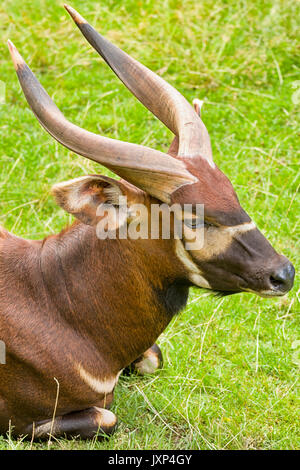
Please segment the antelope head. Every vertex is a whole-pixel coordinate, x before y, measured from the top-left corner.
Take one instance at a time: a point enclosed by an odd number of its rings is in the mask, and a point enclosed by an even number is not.
[[[167,154],[144,146],[122,142],[94,134],[69,122],[55,105],[10,41],[9,47],[21,85],[27,100],[39,122],[56,140],[74,152],[104,165],[122,178],[122,182],[99,176],[85,177],[58,185],[54,191],[60,204],[67,210],[85,222],[90,224],[93,217],[89,211],[104,198],[105,194],[113,191],[126,192],[134,185],[150,200],[154,199],[170,205],[175,204],[204,205],[204,245],[186,251],[184,240],[178,241],[177,254],[185,266],[192,284],[226,294],[248,291],[267,297],[284,295],[293,287],[294,268],[287,258],[276,252],[241,206],[231,183],[213,161],[210,140],[207,130],[201,119],[199,103],[195,100],[194,109],[179,92],[154,73],[101,36],[72,8],[66,5],[67,10],[84,36],[131,92],[161,121],[172,131],[175,137]],[[192,215],[192,221],[189,225],[190,231],[197,231],[200,224],[196,216]]]

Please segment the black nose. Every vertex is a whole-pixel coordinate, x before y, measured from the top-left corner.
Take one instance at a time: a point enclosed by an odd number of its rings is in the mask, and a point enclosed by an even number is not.
[[[283,292],[287,292],[292,288],[294,280],[295,272],[294,266],[289,261],[284,264],[284,265],[279,267],[275,270],[273,272],[270,277],[271,284],[273,289],[279,291]]]

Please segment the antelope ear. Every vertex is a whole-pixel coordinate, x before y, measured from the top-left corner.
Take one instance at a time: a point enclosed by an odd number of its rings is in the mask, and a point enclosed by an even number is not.
[[[101,216],[97,216],[97,211],[99,214],[99,208],[104,204],[109,204],[115,206],[119,206],[119,198],[123,196],[127,196],[129,189],[121,182],[105,176],[99,175],[88,175],[65,182],[59,183],[53,186],[51,192],[55,198],[57,203],[67,212],[73,215],[85,224],[94,226],[101,220]],[[111,221],[117,227],[118,220]]]

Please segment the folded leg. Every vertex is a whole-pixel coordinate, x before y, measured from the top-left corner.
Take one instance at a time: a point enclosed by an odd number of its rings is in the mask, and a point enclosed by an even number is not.
[[[126,368],[125,372],[135,372],[141,375],[149,374],[153,373],[158,369],[162,367],[163,363],[163,359],[161,351],[156,343],[146,351],[131,364]]]
[[[93,407],[88,409],[71,413],[60,417],[57,417],[53,420],[46,420],[32,424],[26,428],[25,432],[29,439],[34,435],[34,438],[41,439],[48,439],[50,434],[54,437],[79,437],[82,439],[90,439],[96,436],[103,437],[103,435],[110,435],[115,429],[117,422],[117,417],[111,411],[101,408]]]

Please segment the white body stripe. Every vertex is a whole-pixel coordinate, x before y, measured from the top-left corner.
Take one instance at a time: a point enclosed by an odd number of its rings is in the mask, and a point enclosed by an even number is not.
[[[81,364],[76,364],[76,368],[79,373],[79,374],[82,379],[91,389],[100,394],[107,394],[112,392],[118,380],[121,370],[117,375],[117,376],[107,379],[101,380],[88,372],[87,372]]]

